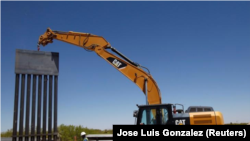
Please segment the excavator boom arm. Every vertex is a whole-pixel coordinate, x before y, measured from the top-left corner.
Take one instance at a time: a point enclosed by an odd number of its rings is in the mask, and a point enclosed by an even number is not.
[[[59,40],[71,44],[84,48],[88,50],[94,51],[95,50],[94,48],[99,46],[105,48],[110,47],[110,45],[103,37],[95,35],[88,33],[84,33],[69,31],[70,32],[58,31],[52,31],[49,27],[46,32],[42,35],[39,38],[38,45],[42,45],[45,46],[49,43],[53,43],[53,39]]]
[[[78,46],[83,48],[87,50],[96,52],[99,56],[105,60],[138,86],[147,96],[148,104],[161,104],[161,96],[160,91],[156,83],[151,75],[146,72],[137,64],[133,62],[116,50],[115,48],[111,47],[110,43],[106,41],[103,37],[87,33],[73,32],[52,31],[49,27],[46,32],[42,35],[40,37],[38,43],[38,48],[40,44],[41,45],[45,46],[49,43],[53,43],[53,39],[59,40],[64,42]],[[110,49],[122,57],[123,59],[107,51],[107,49]]]

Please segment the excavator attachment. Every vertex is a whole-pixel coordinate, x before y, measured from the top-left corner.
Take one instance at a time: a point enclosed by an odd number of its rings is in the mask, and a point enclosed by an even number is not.
[[[55,39],[58,40],[83,48],[87,50],[94,51],[96,47],[106,48],[110,48],[110,45],[103,37],[88,33],[84,33],[71,31],[67,32],[63,31],[56,31],[52,30],[49,28],[47,28],[46,32],[42,35],[39,38],[38,44],[38,48],[40,48],[40,45],[46,46],[49,43],[53,43],[54,38]]]
[[[44,34],[39,37],[38,46],[38,48],[40,44],[41,45],[45,46],[49,43],[53,43],[53,41],[54,35],[53,37],[54,33],[53,32],[49,27]]]

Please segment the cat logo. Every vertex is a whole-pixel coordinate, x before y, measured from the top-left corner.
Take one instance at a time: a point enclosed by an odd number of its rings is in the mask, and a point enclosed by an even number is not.
[[[175,124],[178,125],[185,125],[185,119],[183,120],[175,120]]]
[[[126,68],[127,64],[122,61],[112,57],[108,57],[107,60],[113,65],[120,70]]]
[[[117,67],[119,68],[119,67],[122,63],[115,59],[114,59],[112,63]]]

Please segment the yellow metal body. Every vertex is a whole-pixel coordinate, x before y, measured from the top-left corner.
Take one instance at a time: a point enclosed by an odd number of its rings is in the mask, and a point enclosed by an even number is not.
[[[217,111],[210,111],[212,112],[208,111],[210,112],[199,112],[189,113],[190,121],[190,125],[224,125],[224,121],[222,113]]]
[[[161,98],[161,94],[157,84],[151,75],[149,74],[139,67],[137,67],[116,56],[105,50],[111,47],[110,43],[105,40],[102,36],[99,36],[87,33],[75,32],[71,31],[67,32],[57,31],[52,31],[49,27],[44,34],[39,37],[38,45],[38,49],[40,45],[41,45],[45,46],[50,43],[53,43],[53,39],[54,39],[75,45],[84,49],[96,52],[96,53],[110,64],[113,66],[111,62],[106,59],[110,57],[121,60],[128,65],[125,68],[121,69],[114,67],[117,69],[129,79],[133,82],[146,94],[145,87],[145,78],[147,78],[147,91],[148,97],[147,97],[149,106],[150,105],[155,104],[160,104],[162,103]],[[193,125],[213,125],[217,124],[220,125],[224,124],[223,116],[220,112],[197,112],[195,113],[189,113],[190,117],[190,124]],[[215,113],[216,116],[214,116],[214,113]]]
[[[123,60],[105,50],[111,47],[110,43],[106,41],[103,37],[87,33],[73,32],[62,32],[52,31],[49,27],[46,32],[42,35],[39,38],[38,45],[42,45],[45,46],[49,43],[53,43],[53,39],[59,40],[67,43],[72,44],[85,49],[89,50],[94,51],[101,57],[105,60],[112,65],[107,59],[107,58],[112,57],[121,60]],[[161,94],[157,84],[151,75],[144,71],[144,70],[129,63],[124,60],[124,61],[122,61],[128,65],[124,69],[119,69],[115,67],[117,69],[129,79],[137,85],[144,93],[145,94],[146,93],[145,88],[145,78],[147,78],[147,85],[148,103],[151,104],[161,104]]]

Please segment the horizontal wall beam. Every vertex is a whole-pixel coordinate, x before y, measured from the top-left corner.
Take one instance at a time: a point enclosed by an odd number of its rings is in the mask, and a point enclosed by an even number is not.
[[[46,75],[58,75],[59,71],[59,53],[53,52],[34,51],[30,50],[26,50],[16,49],[15,72],[17,74],[27,74]]]

